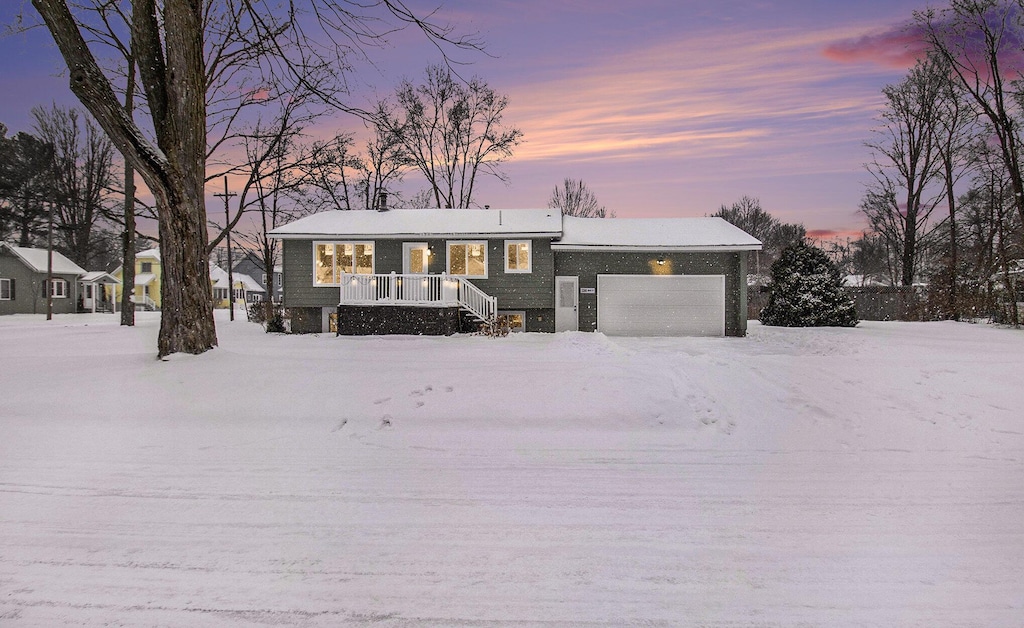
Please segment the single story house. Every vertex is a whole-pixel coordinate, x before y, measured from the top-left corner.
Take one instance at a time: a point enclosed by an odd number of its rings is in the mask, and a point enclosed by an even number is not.
[[[556,210],[445,209],[322,211],[271,231],[283,244],[283,299],[293,332],[337,332],[342,334],[429,333],[449,334],[470,329],[479,321],[505,315],[515,330],[545,332],[571,330],[598,331],[612,335],[660,336],[681,335],[744,336],[746,332],[746,252],[761,249],[761,242],[720,218],[624,219],[564,217]]]
[[[43,314],[47,313],[47,301],[48,253],[47,249],[12,246],[5,243],[0,243],[0,315],[20,313]],[[79,277],[87,272],[59,252],[53,251],[52,256],[52,279],[49,283],[54,313],[76,313],[79,302]]]

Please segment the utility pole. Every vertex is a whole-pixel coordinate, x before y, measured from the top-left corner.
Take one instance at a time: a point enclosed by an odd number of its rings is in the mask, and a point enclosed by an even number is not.
[[[229,281],[228,293],[229,307],[229,316],[231,321],[234,321],[233,271],[232,266],[231,234],[229,208],[229,198],[238,195],[234,193],[229,193],[227,176],[224,176],[224,193],[214,193],[215,196],[224,198],[225,209],[227,252],[228,277]]]
[[[49,201],[48,224],[47,253],[47,279],[46,284],[47,306],[47,321],[52,320],[53,310],[53,240],[52,236],[53,230],[53,202]]]

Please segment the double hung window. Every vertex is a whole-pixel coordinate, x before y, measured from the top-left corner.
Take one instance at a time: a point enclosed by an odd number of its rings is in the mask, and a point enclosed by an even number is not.
[[[50,293],[53,298],[67,298],[67,282],[63,279],[52,279]],[[46,285],[46,281],[44,280],[41,286],[41,295],[43,298],[47,297]]]

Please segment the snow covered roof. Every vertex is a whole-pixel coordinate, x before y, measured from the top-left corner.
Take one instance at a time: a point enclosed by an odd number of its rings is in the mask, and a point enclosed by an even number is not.
[[[273,230],[270,237],[282,239],[352,237],[383,238],[441,236],[474,236],[547,235],[558,239],[552,245],[557,249],[635,250],[639,249],[731,251],[761,250],[761,242],[740,229],[718,217],[698,218],[636,219],[563,217],[556,209],[515,209],[507,210],[485,209],[397,209],[382,212],[373,210],[331,211],[314,214]]]
[[[89,283],[120,284],[119,280],[108,273],[103,271],[90,271],[83,275],[80,279],[81,282]]]
[[[48,253],[47,249],[12,246],[4,244],[4,246],[10,250],[35,272],[46,273],[48,269]],[[68,274],[79,275],[86,274],[85,270],[57,251],[53,251],[52,264],[52,272],[56,274]]]
[[[153,273],[140,273],[135,275],[134,282],[134,286],[143,286],[148,285],[156,279],[156,275]]]
[[[737,251],[758,250],[762,248],[761,242],[737,227],[718,217],[643,219],[597,218],[582,218],[567,216],[563,218],[563,237],[552,244],[552,248],[564,250],[640,250],[645,249],[703,251]]]
[[[240,285],[248,292],[265,292],[265,289],[249,275],[235,271],[231,277],[234,281],[236,287]],[[210,275],[214,288],[227,288],[229,285],[229,275],[225,270],[216,265],[211,263],[210,268]]]
[[[279,239],[334,237],[397,237],[410,236],[539,235],[557,236],[561,231],[561,215],[557,209],[396,209],[385,211],[363,210],[320,212],[273,230],[270,235]]]
[[[154,259],[158,261],[160,260],[160,248],[153,248],[143,251],[139,252],[135,254],[135,259],[138,260],[143,258]]]

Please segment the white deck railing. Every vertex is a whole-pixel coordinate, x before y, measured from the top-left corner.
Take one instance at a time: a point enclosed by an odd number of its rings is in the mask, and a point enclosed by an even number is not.
[[[395,305],[429,307],[461,307],[482,320],[491,320],[497,313],[497,298],[488,295],[462,277],[454,277],[446,275],[392,274],[345,274],[341,275],[340,305]]]

